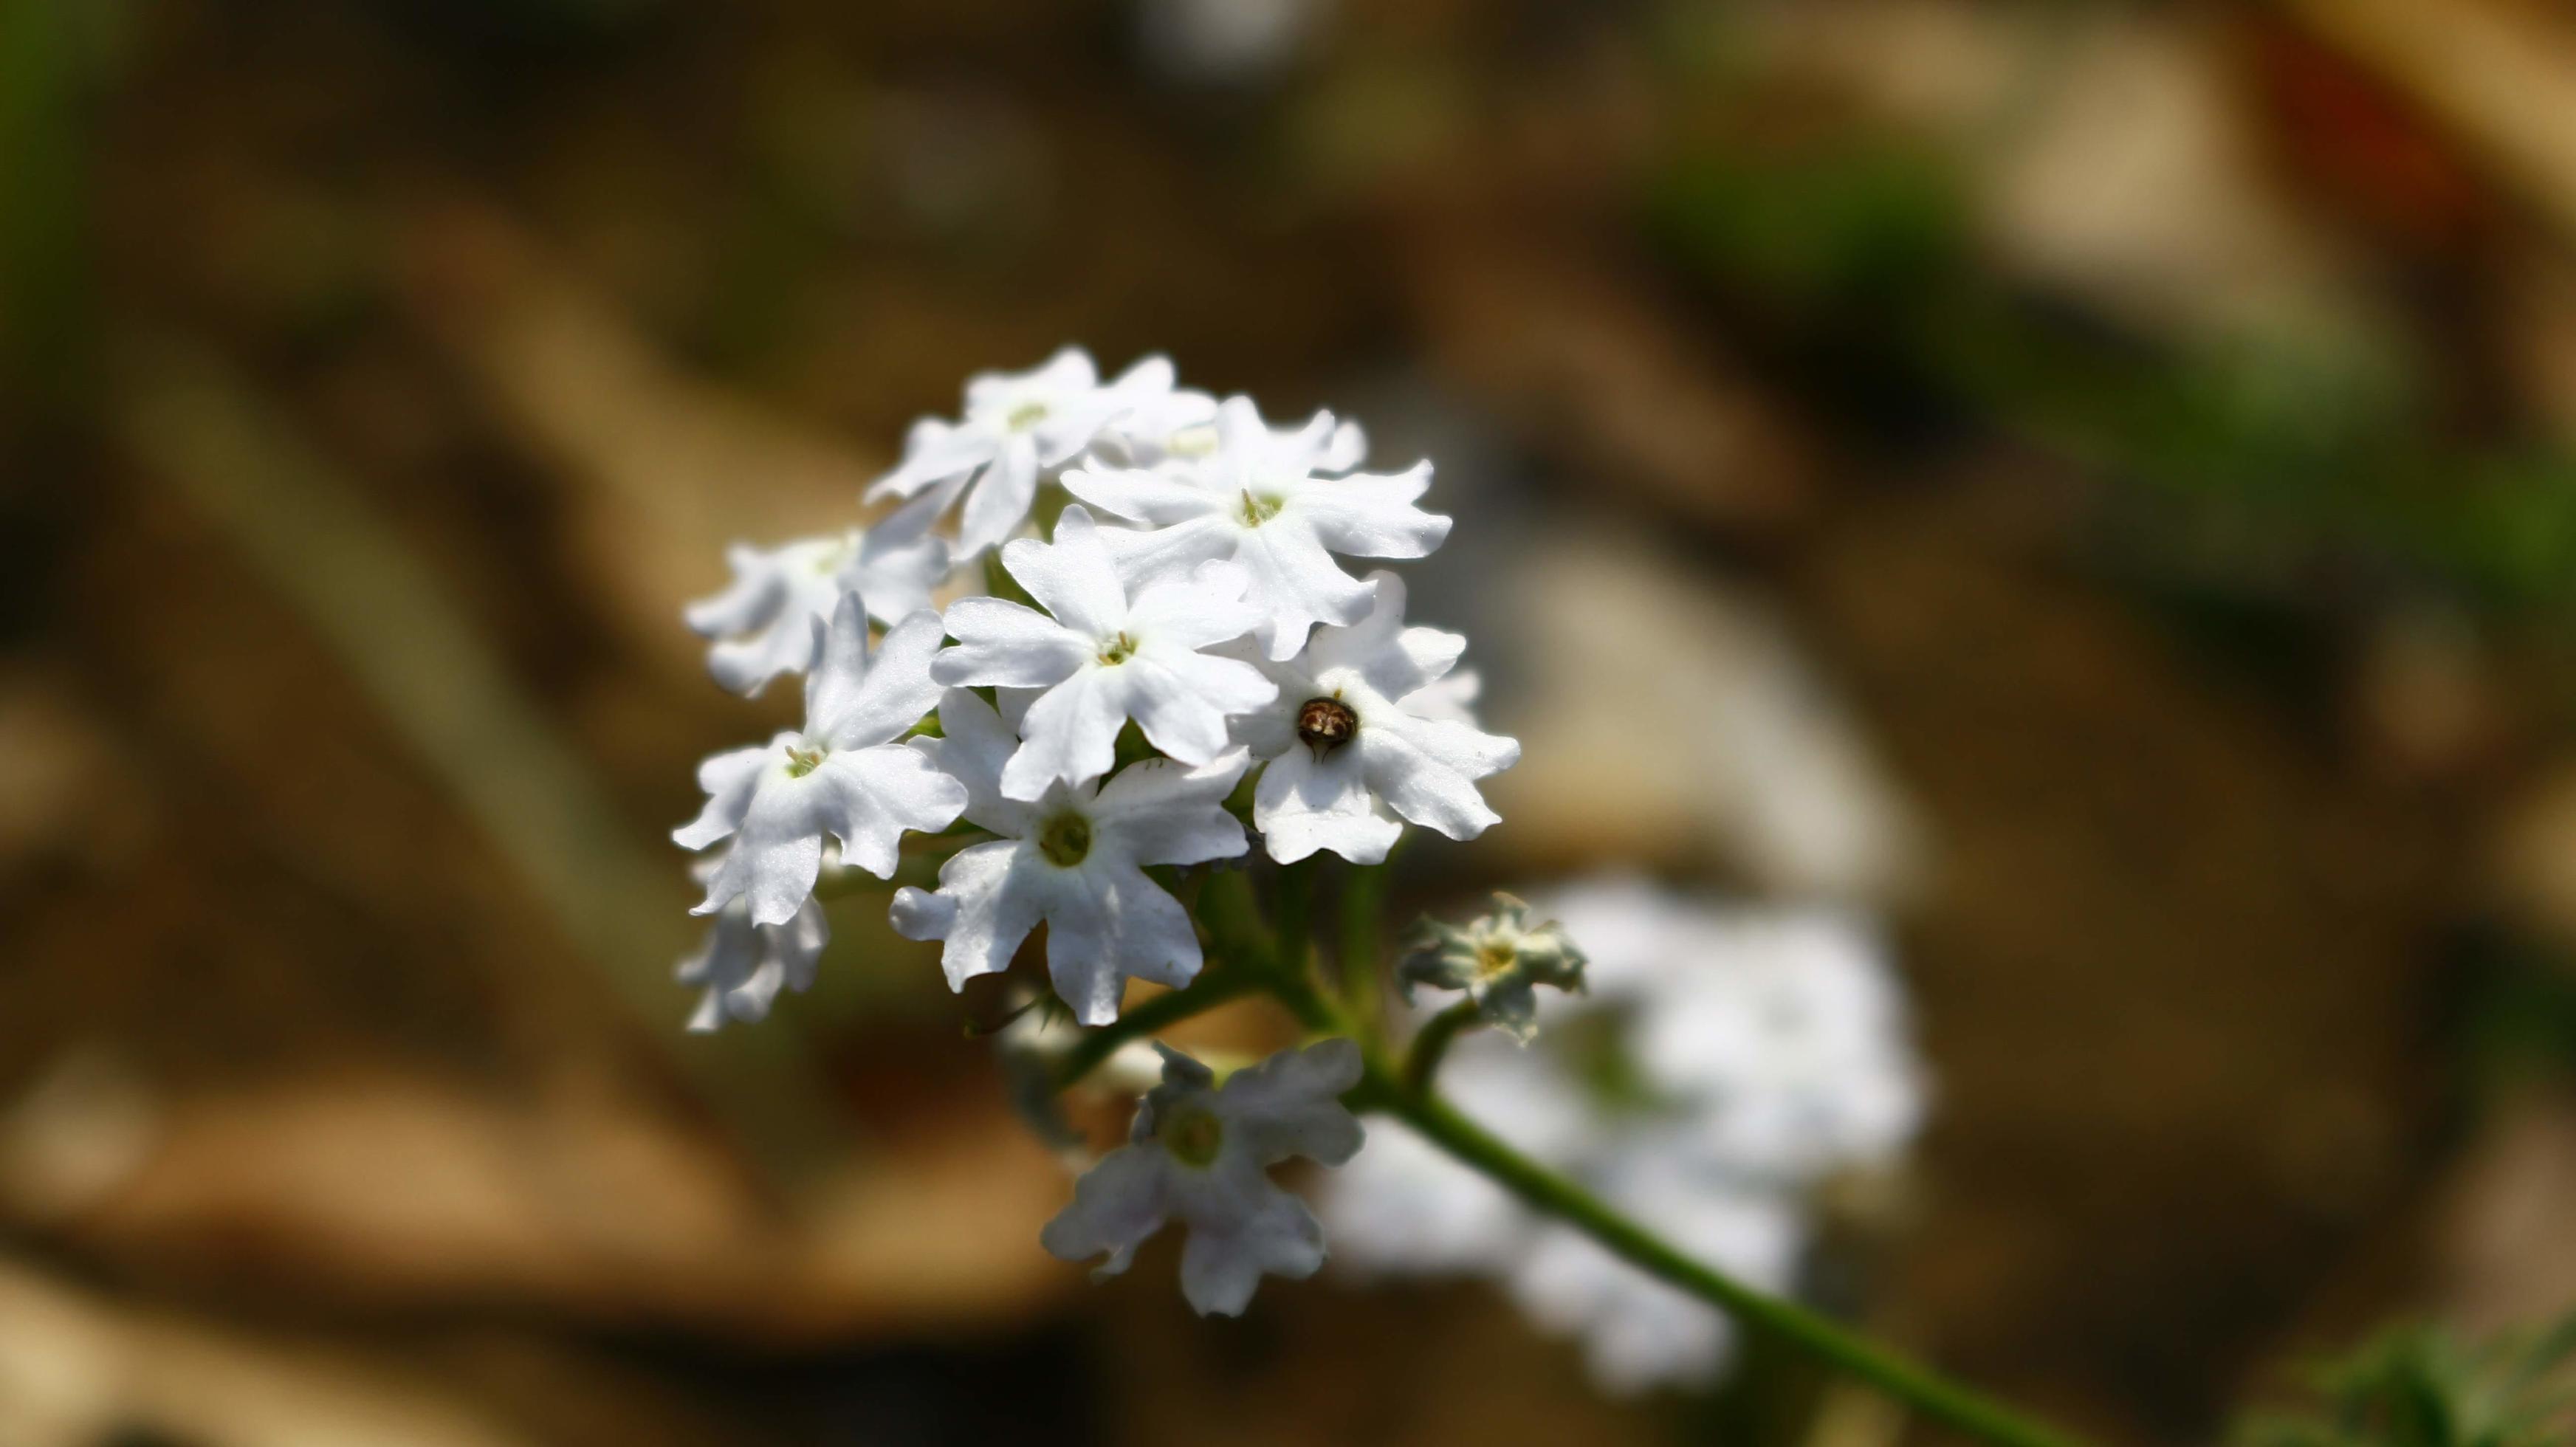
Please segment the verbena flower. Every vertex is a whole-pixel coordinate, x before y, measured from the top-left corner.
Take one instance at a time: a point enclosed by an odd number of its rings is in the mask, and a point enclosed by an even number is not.
[[[1451,521],[1414,506],[1431,481],[1428,462],[1394,475],[1322,476],[1334,457],[1334,419],[1322,412],[1295,433],[1273,433],[1247,398],[1222,402],[1216,421],[1217,447],[1211,454],[1153,470],[1096,466],[1068,470],[1062,482],[1076,497],[1145,529],[1104,534],[1123,570],[1140,583],[1181,576],[1213,558],[1239,561],[1251,576],[1249,598],[1262,615],[1253,635],[1268,658],[1294,656],[1316,623],[1353,624],[1368,610],[1371,586],[1345,572],[1333,554],[1395,559],[1424,557],[1446,537]]]
[[[1799,1180],[1884,1163],[1899,1153],[1921,1125],[1927,1091],[1910,1048],[1903,998],[1873,934],[1846,916],[1818,911],[1712,917],[1672,944],[1677,966],[1638,1020],[1632,1040],[1641,1068],[1700,1112],[1707,1149],[1741,1170]]]
[[[1543,984],[1571,994],[1582,991],[1585,957],[1555,921],[1530,926],[1528,905],[1509,893],[1496,892],[1492,911],[1470,922],[1464,930],[1427,917],[1418,925],[1412,948],[1399,967],[1398,978],[1408,1004],[1417,985],[1464,992],[1482,1019],[1524,1045],[1536,1035],[1537,987]]]
[[[967,382],[963,415],[954,423],[925,418],[912,428],[901,463],[869,488],[869,500],[890,496],[912,500],[898,516],[923,526],[962,502],[955,552],[960,559],[971,558],[1006,539],[1028,515],[1042,474],[1078,458],[1114,417],[1173,389],[1171,362],[1159,356],[1144,358],[1115,380],[1103,384],[1088,353],[1070,346],[1027,373],[981,373]]]
[[[700,764],[699,781],[709,800],[697,818],[673,832],[674,840],[690,850],[735,840],[708,880],[706,899],[692,912],[711,915],[738,897],[747,898],[753,924],[786,925],[812,893],[828,835],[839,839],[842,862],[883,878],[893,873],[900,835],[907,830],[936,831],[952,823],[966,804],[966,788],[938,772],[925,755],[896,742],[920,720],[940,692],[927,673],[942,632],[938,616],[924,609],[897,622],[871,656],[864,604],[845,595],[827,629],[818,622],[817,662],[805,681],[805,728],[776,735],[768,744],[715,755]]]
[[[1460,657],[1465,641],[1457,634],[1403,625],[1407,596],[1401,580],[1383,570],[1371,577],[1376,594],[1370,609],[1350,626],[1320,628],[1299,658],[1261,664],[1278,689],[1275,701],[1236,720],[1235,735],[1266,766],[1255,795],[1254,819],[1270,857],[1288,863],[1325,849],[1361,865],[1381,862],[1407,821],[1456,839],[1473,838],[1500,819],[1478,792],[1475,782],[1513,764],[1520,754],[1515,739],[1484,733],[1462,719],[1453,694],[1436,687]]]
[[[1303,1279],[1318,1270],[1326,1256],[1323,1229],[1302,1201],[1270,1180],[1268,1168],[1297,1155],[1335,1166],[1349,1160],[1362,1144],[1362,1127],[1338,1099],[1362,1077],[1361,1053],[1351,1039],[1336,1038],[1272,1056],[1260,1065],[1235,1073],[1219,1088],[1207,1067],[1166,1047],[1164,1080],[1142,1100],[1128,1143],[1106,1156],[1078,1181],[1074,1200],[1042,1230],[1041,1243],[1055,1256],[1076,1261],[1105,1254],[1096,1275],[1123,1273],[1141,1244],[1174,1219],[1189,1229],[1179,1271],[1184,1296],[1200,1314],[1240,1315],[1264,1274]]]
[[[1022,941],[1043,920],[1047,925],[1047,960],[1053,986],[1081,1024],[1098,1025],[1114,1020],[1129,976],[1179,987],[1197,975],[1203,956],[1189,914],[1142,870],[1147,866],[1191,864],[1244,853],[1244,830],[1221,805],[1247,764],[1239,751],[1194,768],[1161,759],[1132,764],[1102,784],[1054,785],[1036,802],[1011,799],[999,787],[1003,770],[1018,741],[1000,715],[973,693],[951,689],[940,701],[941,738],[914,745],[964,789],[966,819],[1000,838],[966,847],[943,864],[936,893],[905,887],[892,901],[893,925],[908,938],[943,941],[942,962],[951,985],[1007,968]]]
[[[1047,611],[988,596],[960,600],[949,608],[945,627],[959,641],[934,658],[930,672],[941,684],[1043,688],[1021,724],[1023,739],[999,777],[1004,796],[1035,801],[1054,783],[1088,782],[1110,770],[1121,725],[1132,717],[1152,745],[1186,765],[1205,765],[1229,747],[1228,717],[1271,702],[1276,687],[1249,663],[1200,651],[1244,635],[1256,618],[1241,598],[1247,581],[1239,566],[1210,562],[1188,576],[1146,586],[1131,599],[1089,514],[1078,506],[1065,509],[1052,544],[1024,538],[1003,548],[1004,566]]]
[[[820,956],[829,943],[829,927],[820,903],[808,897],[785,924],[761,925],[752,922],[748,901],[736,899],[714,914],[700,949],[680,962],[675,973],[679,983],[703,988],[702,997],[688,1024],[690,1032],[712,1033],[729,1020],[753,1024],[765,1018],[781,989],[803,992],[813,985]],[[702,885],[721,866],[721,859],[702,859],[693,871]]]
[[[722,687],[753,697],[777,674],[809,670],[816,655],[816,622],[827,624],[841,597],[856,592],[877,621],[890,624],[929,605],[930,593],[946,576],[950,562],[945,541],[925,531],[883,527],[799,540],[766,550],[738,542],[726,551],[734,582],[722,591],[689,605],[683,614],[690,629],[715,641],[709,651],[709,670]]]

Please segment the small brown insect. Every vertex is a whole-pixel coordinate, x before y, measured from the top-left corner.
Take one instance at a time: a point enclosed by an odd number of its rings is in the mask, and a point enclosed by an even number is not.
[[[1299,738],[1308,744],[1318,760],[1349,740],[1356,731],[1359,722],[1353,710],[1336,698],[1318,697],[1304,703],[1298,714],[1297,731]]]

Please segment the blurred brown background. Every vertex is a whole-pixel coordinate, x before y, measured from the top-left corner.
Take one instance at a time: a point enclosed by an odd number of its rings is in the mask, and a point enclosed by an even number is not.
[[[2116,1443],[2204,1443],[2301,1360],[2402,1312],[2490,1328],[2576,1301],[2576,673],[2576,8],[2560,1],[1586,0],[872,0],[344,0],[344,4],[4,0],[0,33],[0,1442],[36,1444],[659,1444],[1793,1440],[1744,1399],[1609,1404],[1488,1290],[1271,1284],[1242,1323],[1189,1318],[1161,1253],[1105,1289],[1036,1248],[1066,1179],[1009,1118],[972,1017],[864,893],[842,902],[821,989],[720,1040],[683,1036],[684,861],[660,836],[694,809],[693,760],[774,726],[792,689],[745,707],[708,684],[677,607],[721,582],[721,545],[837,527],[916,413],[951,411],[963,376],[1083,342],[1110,368],[1163,349],[1192,384],[1361,416],[1386,462],[1433,454],[1455,540],[1418,574],[1419,615],[1470,630],[1497,724],[1527,746],[1486,840],[1409,854],[1399,904],[1623,862],[1768,898],[1854,901],[1893,920],[1939,1084],[1935,1124],[1853,1309],[1875,1328]],[[1802,1440],[1842,1447],[1918,1439],[1847,1401]]]

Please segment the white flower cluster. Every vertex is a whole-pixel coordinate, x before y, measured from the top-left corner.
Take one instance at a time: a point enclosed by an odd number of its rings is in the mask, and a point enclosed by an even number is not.
[[[1813,1191],[1831,1175],[1891,1166],[1916,1132],[1926,1100],[1899,985],[1870,932],[1842,915],[1721,908],[1633,880],[1602,880],[1542,897],[1536,912],[1555,917],[1588,958],[1586,996],[1548,996],[1538,1042],[1524,1051],[1496,1032],[1462,1039],[1440,1076],[1444,1094],[1518,1148],[1575,1178],[1675,1245],[1754,1286],[1777,1291],[1795,1286]],[[1571,1228],[1534,1217],[1494,1185],[1406,1131],[1384,1130],[1331,1182],[1323,1210],[1345,1259],[1374,1272],[1494,1277],[1541,1326],[1582,1337],[1596,1378],[1615,1392],[1707,1381],[1723,1367],[1731,1347],[1731,1327],[1714,1309],[1620,1261]]]
[[[1242,856],[1251,839],[1228,799],[1257,770],[1247,819],[1275,860],[1328,851],[1360,864],[1381,861],[1407,822],[1465,840],[1495,822],[1477,782],[1516,761],[1518,744],[1475,727],[1459,636],[1404,624],[1405,589],[1386,571],[1356,577],[1343,559],[1420,559],[1444,540],[1450,521],[1420,508],[1431,468],[1366,474],[1364,434],[1327,414],[1275,431],[1249,401],[1178,388],[1169,361],[1150,357],[1106,382],[1083,352],[1069,348],[1032,371],[972,378],[959,419],[917,422],[899,464],[869,491],[901,505],[875,527],[730,553],[734,584],[686,611],[721,685],[748,696],[786,672],[806,675],[804,727],[703,763],[704,810],[673,837],[699,851],[711,936],[680,976],[706,992],[692,1028],[761,1017],[780,988],[804,988],[828,934],[812,895],[828,848],[848,867],[890,878],[903,835],[971,826],[976,835],[941,867],[936,891],[899,890],[892,921],[908,937],[940,941],[950,983],[1004,969],[1041,921],[1054,988],[1084,1025],[1115,1019],[1128,978],[1182,986],[1201,968],[1200,944],[1186,910],[1147,870]],[[969,596],[994,577],[982,563],[992,551],[1019,598]]]

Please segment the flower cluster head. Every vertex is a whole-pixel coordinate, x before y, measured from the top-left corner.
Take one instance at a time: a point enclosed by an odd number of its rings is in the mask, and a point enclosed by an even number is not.
[[[906,834],[963,833],[933,889],[904,888],[891,903],[899,932],[939,943],[951,985],[1006,969],[1041,922],[1053,986],[1085,1026],[1115,1019],[1129,979],[1185,985],[1202,965],[1196,929],[1175,895],[1145,871],[1244,856],[1253,842],[1226,802],[1240,780],[1257,776],[1249,814],[1264,854],[1285,863],[1325,850],[1359,863],[1379,862],[1408,823],[1469,839],[1496,822],[1478,783],[1517,759],[1518,744],[1475,727],[1459,636],[1404,624],[1405,589],[1389,572],[1354,578],[1336,557],[1420,558],[1446,538],[1449,520],[1420,509],[1431,467],[1370,475],[1360,428],[1323,413],[1293,428],[1271,428],[1251,401],[1178,388],[1170,362],[1152,356],[1105,381],[1086,353],[1068,348],[1032,371],[971,378],[960,417],[916,424],[899,465],[869,491],[902,504],[874,526],[730,555],[734,584],[688,609],[720,684],[748,695],[783,673],[806,674],[805,726],[703,763],[704,811],[673,837],[710,855],[700,913],[718,917],[684,979],[710,991],[701,1021],[757,1018],[780,987],[802,987],[828,934],[812,892],[827,846],[851,868],[889,878]],[[1048,486],[1082,501],[1037,508]],[[1003,585],[979,560],[996,549]]]
[[[1786,1290],[1796,1282],[1817,1189],[1833,1175],[1891,1167],[1919,1127],[1925,1096],[1898,983],[1870,932],[1842,914],[1720,906],[1635,880],[1605,880],[1554,893],[1545,907],[1588,955],[1585,996],[1547,1003],[1548,1033],[1523,1050],[1490,1033],[1461,1040],[1440,1077],[1443,1093],[1518,1149],[1567,1174],[1667,1240],[1757,1289]],[[1417,1138],[1390,1129],[1334,1178],[1322,1203],[1338,1249],[1357,1266],[1384,1274],[1489,1275],[1540,1325],[1581,1338],[1596,1379],[1615,1392],[1708,1381],[1728,1360],[1730,1325],[1704,1303],[1622,1262],[1568,1227],[1544,1220]]]
[[[1538,985],[1578,994],[1584,987],[1585,957],[1556,921],[1531,926],[1528,903],[1498,890],[1492,911],[1461,928],[1427,918],[1419,924],[1409,953],[1399,967],[1398,978],[1408,1004],[1419,986],[1463,992],[1482,1020],[1525,1046],[1537,1033]]]
[[[1357,1045],[1337,1037],[1276,1055],[1219,1083],[1207,1066],[1165,1047],[1163,1081],[1142,1099],[1127,1144],[1111,1152],[1079,1180],[1073,1201],[1041,1232],[1044,1249],[1069,1261],[1104,1256],[1097,1275],[1123,1273],[1142,1243],[1175,1219],[1189,1230],[1179,1266],[1183,1295],[1200,1314],[1240,1315],[1265,1274],[1298,1279],[1312,1275],[1326,1259],[1323,1229],[1303,1202],[1270,1179],[1269,1168],[1296,1156],[1338,1167],[1360,1150],[1363,1130],[1338,1097],[1358,1084],[1363,1069]]]

